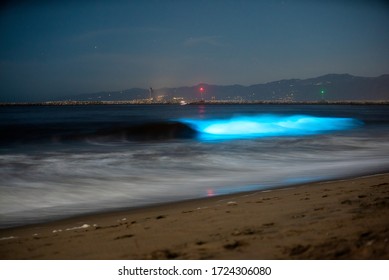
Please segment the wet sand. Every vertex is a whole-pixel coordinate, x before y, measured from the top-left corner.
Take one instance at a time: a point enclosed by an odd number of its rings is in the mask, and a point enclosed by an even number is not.
[[[389,259],[389,173],[344,180],[309,184],[268,191],[262,191],[201,199],[103,214],[84,216],[43,224],[0,230],[0,259]]]

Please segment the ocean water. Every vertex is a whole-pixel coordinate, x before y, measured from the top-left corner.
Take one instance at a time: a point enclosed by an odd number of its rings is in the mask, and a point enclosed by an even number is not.
[[[97,106],[25,106],[0,108],[0,228],[53,220],[83,213],[95,212],[246,191],[270,189],[275,187],[389,171],[389,106],[299,105],[188,105],[184,106],[166,105],[101,105]]]

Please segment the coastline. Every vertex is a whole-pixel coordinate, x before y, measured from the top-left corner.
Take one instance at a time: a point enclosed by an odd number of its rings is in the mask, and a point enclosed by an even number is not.
[[[188,100],[185,105],[389,105],[389,100],[332,100],[290,101],[262,100],[202,100]],[[140,100],[122,100],[110,101],[106,100],[96,101],[78,101],[70,100],[54,101],[32,102],[0,102],[0,107],[31,106],[66,106],[109,105],[154,105],[152,106],[161,105],[184,105],[177,101],[171,101],[159,102],[151,101],[148,99],[142,99]]]
[[[305,184],[270,190],[234,194],[158,205],[119,211],[80,216],[57,221],[0,230],[0,259],[389,259],[389,223],[387,219],[389,212],[389,173],[385,173],[354,178]]]

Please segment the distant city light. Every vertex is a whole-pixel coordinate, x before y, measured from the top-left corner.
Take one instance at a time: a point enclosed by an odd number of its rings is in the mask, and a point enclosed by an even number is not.
[[[190,126],[199,132],[199,139],[208,141],[217,140],[242,139],[251,138],[289,136],[298,136],[318,134],[333,131],[350,129],[361,125],[360,121],[350,118],[333,118],[317,117],[300,115],[286,116],[264,115],[255,116],[237,117],[229,119],[210,119],[206,120],[192,119],[180,119],[180,121]]]

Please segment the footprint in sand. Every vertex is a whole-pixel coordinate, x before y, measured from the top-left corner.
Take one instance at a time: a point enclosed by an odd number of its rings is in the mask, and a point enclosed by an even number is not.
[[[151,259],[175,259],[179,257],[180,255],[179,253],[170,251],[169,249],[164,249],[166,250],[158,250],[151,253]]]
[[[289,254],[291,256],[296,256],[301,254],[305,252],[309,249],[310,249],[310,247],[312,246],[308,245],[305,246],[300,244],[298,245],[297,245],[290,249]]]
[[[125,235],[119,236],[115,238],[114,239],[114,240],[118,240],[128,238],[130,238],[134,236],[133,234],[129,234]]]
[[[157,220],[160,219],[166,218],[166,216],[164,215],[160,215],[156,217]]]
[[[241,241],[234,241],[234,242],[223,245],[225,246],[222,247],[228,250],[233,250],[239,247],[246,245],[246,243]]]

